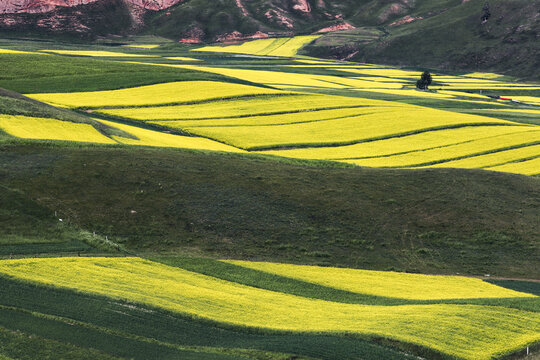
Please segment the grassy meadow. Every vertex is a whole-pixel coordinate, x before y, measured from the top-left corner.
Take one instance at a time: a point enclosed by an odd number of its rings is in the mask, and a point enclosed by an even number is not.
[[[197,46],[167,43],[72,44],[48,41],[0,39],[0,195],[0,359],[253,359],[262,360],[319,359],[457,359],[478,360],[520,358],[529,347],[536,354],[540,345],[540,309],[538,224],[540,151],[540,85],[494,74],[433,72],[434,82],[426,92],[414,88],[423,69],[323,60],[298,55],[301,48],[320,36],[253,40],[242,44]]]

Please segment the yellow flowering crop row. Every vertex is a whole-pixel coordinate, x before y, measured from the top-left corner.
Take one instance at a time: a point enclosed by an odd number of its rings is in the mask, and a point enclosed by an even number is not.
[[[498,165],[502,165],[507,163],[540,156],[540,145],[533,145],[515,149],[498,152],[485,155],[476,156],[458,160],[433,165],[433,167],[445,167],[468,168],[485,168],[490,167],[492,168]]]
[[[278,275],[357,293],[393,298],[421,300],[461,299],[488,298],[534,297],[534,295],[519,292],[500,287],[477,279],[455,276],[436,276],[390,272],[300,265],[283,264],[264,262],[234,261],[226,261],[227,262],[244,267]]]
[[[186,81],[184,82],[174,82],[116,90],[106,91],[61,93],[30,94],[28,96],[40,101],[52,104],[74,108],[79,107],[131,106],[150,105],[199,101],[227,97],[268,94],[277,94],[282,92],[275,90],[246,85],[211,81]]]
[[[480,139],[464,143],[453,145],[427,150],[417,151],[399,155],[384,157],[346,160],[344,161],[363,166],[376,167],[405,167],[461,157],[473,156],[479,153],[493,151],[503,148],[513,146],[519,146],[536,142],[540,143],[540,130],[534,130],[527,132],[521,132]],[[469,162],[469,158],[459,161]],[[533,129],[537,127],[528,127]]]
[[[38,52],[32,52],[15,50],[7,49],[0,49],[0,54],[23,54],[42,55],[49,55],[49,54]]]
[[[280,56],[291,57],[296,56],[298,52],[302,47],[320,37],[322,35],[309,35],[307,36],[300,36],[294,37],[289,40],[284,44],[268,53],[268,55],[276,56]]]
[[[201,48],[195,49],[195,51],[217,52],[226,53],[238,53],[256,55],[281,56],[288,57],[294,57],[301,47],[321,36],[319,35],[312,35],[308,36],[300,36],[292,38],[277,38],[254,40],[246,42],[240,45],[218,46],[208,46]]]
[[[282,89],[299,88],[308,88],[312,87],[319,88],[341,89],[352,88],[401,88],[402,86],[396,83],[388,82],[387,83],[370,81],[352,78],[310,74],[294,73],[274,71],[238,69],[196,66],[196,65],[151,64],[151,65],[183,68],[204,71],[219,74],[253,82],[271,86]]]
[[[159,47],[162,45],[156,44],[130,44],[128,45],[122,45],[122,47],[130,48],[147,49],[154,49]]]
[[[418,131],[457,125],[490,124],[494,123],[511,125],[511,122],[466,114],[459,114],[432,109],[412,106],[404,106],[402,107],[374,107],[371,114],[332,120],[274,126],[201,127],[186,127],[187,131],[198,135],[220,140],[234,146],[246,149],[253,149],[262,147],[285,146],[290,146],[302,144],[315,144],[322,145],[341,144],[397,135]]]
[[[518,162],[514,162],[492,167],[486,168],[489,170],[516,173],[527,175],[540,175],[540,155],[539,157],[529,160]]]
[[[344,332],[380,336],[424,346],[464,359],[487,360],[497,355],[521,348],[540,339],[540,314],[508,308],[472,305],[451,305],[445,304],[423,305],[377,306],[337,303],[307,298],[250,287],[136,258],[57,258],[53,259],[37,259],[7,260],[0,262],[0,273],[18,278],[147,304],[220,322],[242,326],[293,331]]]
[[[151,57],[150,55],[134,54],[125,53],[119,52],[104,51],[78,50],[40,50],[43,51],[63,55],[85,56],[96,57]]]
[[[324,120],[347,117],[374,112],[374,107],[353,107],[351,108],[344,108],[325,110],[308,111],[291,113],[233,118],[226,118],[203,120],[156,121],[151,123],[178,129],[189,127],[222,126],[250,126],[273,125],[289,124]]]
[[[36,139],[59,140],[112,144],[116,144],[115,141],[103,135],[92,126],[88,124],[83,124],[44,118],[39,118],[22,116],[0,115],[0,129],[13,136],[28,139]]]
[[[242,99],[219,102],[214,102],[190,105],[183,105],[156,107],[138,108],[105,109],[98,110],[103,113],[118,116],[140,120],[162,120],[215,118],[245,116],[252,116],[262,114],[281,113],[329,108],[358,106],[374,104],[371,100],[355,98],[320,95],[293,95],[291,96],[284,96],[265,98]]]
[[[504,76],[499,74],[494,73],[490,73],[474,72],[476,73],[471,73],[463,75],[461,76],[475,78],[492,79],[496,79]]]
[[[242,150],[231,147],[209,139],[196,137],[183,136],[164,133],[160,132],[112,122],[101,120],[97,120],[106,125],[120,129],[138,138],[138,140],[115,136],[114,139],[120,143],[131,145],[167,147],[194,149],[231,152],[242,152]]]
[[[376,157],[440,147],[473,141],[473,140],[502,135],[531,131],[531,127],[519,126],[473,126],[460,128],[430,131],[412,135],[350,145],[334,147],[303,148],[283,150],[265,151],[262,153],[273,155],[296,158],[334,160],[332,159],[361,158]]]

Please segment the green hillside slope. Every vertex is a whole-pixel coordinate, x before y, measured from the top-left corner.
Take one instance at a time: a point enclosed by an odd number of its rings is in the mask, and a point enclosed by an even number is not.
[[[499,173],[445,169],[412,171],[325,167],[287,163],[263,158],[158,149],[55,148],[36,145],[15,146],[5,145],[0,150],[0,178],[3,185],[22,191],[79,227],[110,239],[140,253],[187,253],[236,258],[339,265],[376,269],[390,269],[425,272],[512,275],[537,278],[536,257],[538,253],[538,179]],[[37,166],[40,174],[28,178],[27,173],[36,173]],[[47,161],[40,160],[45,153]]]

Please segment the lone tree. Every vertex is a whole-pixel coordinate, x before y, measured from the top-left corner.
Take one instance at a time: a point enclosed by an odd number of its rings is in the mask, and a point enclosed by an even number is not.
[[[421,76],[421,79],[418,80],[416,84],[416,87],[419,89],[423,90],[427,90],[429,85],[431,85],[432,81],[432,77],[430,73],[431,72],[425,71],[424,72]]]
[[[488,3],[487,0],[483,7],[483,13],[481,18],[482,22],[482,24],[486,23],[491,16],[489,1]]]

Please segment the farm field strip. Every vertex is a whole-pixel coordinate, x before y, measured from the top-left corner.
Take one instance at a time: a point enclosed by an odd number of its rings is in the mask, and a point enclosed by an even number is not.
[[[134,358],[138,360],[154,359],[156,352],[155,347],[143,343],[149,336],[161,343],[183,347],[230,348],[253,349],[258,351],[297,354],[302,360],[306,356],[329,360],[338,357],[344,360],[354,360],[367,357],[383,358],[387,360],[409,360],[415,357],[357,338],[348,338],[336,335],[301,334],[279,332],[272,334],[251,333],[240,329],[226,329],[207,322],[199,321],[141,304],[134,305],[123,301],[111,301],[111,298],[78,292],[71,290],[45,286],[0,276],[0,286],[4,290],[0,296],[0,306],[21,308],[29,314],[48,314],[48,317],[77,320],[77,324],[66,320],[64,328],[68,329],[67,337],[73,340],[73,334],[84,333],[74,338],[89,339],[89,332],[84,328],[106,328],[107,333],[124,334],[119,338],[112,339],[106,332],[99,338],[90,339],[85,345],[95,349],[108,350],[115,354],[120,347],[123,357]],[[40,326],[44,322],[34,317],[32,322],[25,322],[32,327],[24,329],[35,335],[43,334],[46,338],[50,329]],[[3,320],[7,327],[16,328],[21,322],[7,321]],[[125,335],[133,339],[126,342]],[[290,356],[272,358],[268,359],[282,359]],[[256,357],[260,360],[267,357]],[[36,298],[41,300],[35,303]],[[117,346],[121,344],[129,346]]]
[[[253,150],[261,150],[279,147],[305,145],[347,145],[358,142],[408,135],[429,130],[479,125],[512,125],[516,123],[507,121],[465,114],[460,114],[411,106],[397,109],[392,113],[383,112],[332,120],[324,120],[315,122],[283,125],[277,126],[211,127],[186,127],[185,130],[194,134],[219,140],[237,147]]]
[[[501,165],[485,168],[488,170],[499,171],[504,172],[517,173],[527,175],[540,175],[540,156],[533,159],[517,162],[512,162]]]
[[[286,113],[282,113],[271,115],[259,115],[240,117],[208,119],[209,120],[185,120],[149,121],[153,123],[160,125],[180,129],[188,127],[223,126],[252,126],[275,125],[280,125],[328,120],[355,116],[370,113],[388,111],[393,111],[395,108],[388,109],[381,107],[375,107],[362,106],[358,107],[346,107],[335,109],[321,109],[298,112]]]
[[[494,73],[488,73],[477,72],[473,73],[469,73],[461,76],[474,78],[489,79],[495,79],[500,78],[505,76],[503,75],[502,75]]]
[[[127,48],[144,49],[154,49],[159,47],[162,45],[156,44],[130,44],[128,45],[123,45],[121,46]]]
[[[0,55],[7,54],[22,54],[41,55],[49,55],[49,54],[38,52],[26,51],[14,50],[8,49],[4,49],[0,48]]]
[[[291,38],[276,38],[247,41],[240,45],[218,46],[209,46],[195,49],[192,51],[210,52],[233,53],[256,55],[276,56],[281,57],[294,57],[300,48],[321,36],[322,35],[309,35],[307,36],[299,36]]]
[[[468,299],[483,298],[537,297],[531,294],[514,291],[491,284],[478,279],[456,276],[438,276],[367,270],[287,264],[233,260],[224,260],[224,262],[281,276],[302,280],[308,282],[361,294],[365,294],[390,298],[417,300]]]
[[[4,115],[0,115],[0,129],[11,135],[19,138],[30,139],[56,140],[86,142],[106,144],[117,144],[114,140],[109,138],[102,134],[91,125],[64,121],[46,118],[41,118],[21,116]]]
[[[383,167],[404,167],[417,166],[436,162],[451,161],[454,159],[473,157],[477,155],[492,152],[496,152],[511,147],[527,147],[532,144],[540,144],[540,130],[534,130],[527,132],[521,132],[510,134],[505,134],[454,145],[450,145],[427,150],[415,151],[404,154],[391,156],[359,159],[348,159],[344,161],[364,166]]]
[[[526,96],[516,96],[506,95],[508,96],[503,95],[502,97],[507,98],[511,98],[525,103],[529,103],[535,105],[540,106],[540,97]]]
[[[428,347],[450,355],[468,359],[482,360],[520,348],[539,340],[540,314],[507,308],[471,305],[427,305],[375,306],[343,304],[294,296],[245,286],[135,258],[59,258],[47,259],[7,260],[0,263],[0,272],[17,278],[138,302],[233,325],[292,331],[344,332],[387,337]],[[460,334],[467,334],[466,339]]]
[[[110,108],[96,110],[100,113],[138,120],[145,120],[214,119],[229,117],[236,117],[298,112],[321,109],[333,109],[346,107],[372,106],[377,103],[370,100],[355,98],[305,94],[296,94],[273,97],[260,97],[249,99],[233,99],[221,102],[217,101],[200,104],[137,108]]]
[[[156,57],[156,56],[141,54],[134,54],[128,53],[107,51],[93,50],[39,50],[45,53],[52,53],[60,55],[82,56],[93,57]]]
[[[523,160],[528,160],[540,157],[540,145],[528,146],[484,155],[480,155],[463,159],[445,162],[433,165],[430,167],[447,167],[470,168],[485,168],[489,167],[492,168],[496,166]]]
[[[243,152],[242,150],[205,138],[184,136],[169,134],[153,130],[144,129],[133,126],[97,119],[96,120],[106,125],[117,128],[137,137],[137,139],[133,139],[116,136],[112,136],[117,142],[128,145],[147,146],[170,147],[203,150],[231,152]]]
[[[239,84],[210,81],[185,81],[179,82],[165,83],[117,90],[89,92],[58,93],[28,94],[33,99],[59,106],[74,108],[82,107],[87,108],[153,105],[202,101],[219,99],[226,97],[231,98],[243,96],[283,94],[281,91]]]
[[[336,160],[351,158],[368,158],[393,155],[428,149],[439,148],[446,146],[470,142],[484,138],[515,133],[520,133],[532,131],[529,127],[513,126],[473,126],[453,129],[437,130],[406,136],[342,146],[291,149],[267,151],[262,151],[262,153],[273,155],[297,158],[309,159]]]

